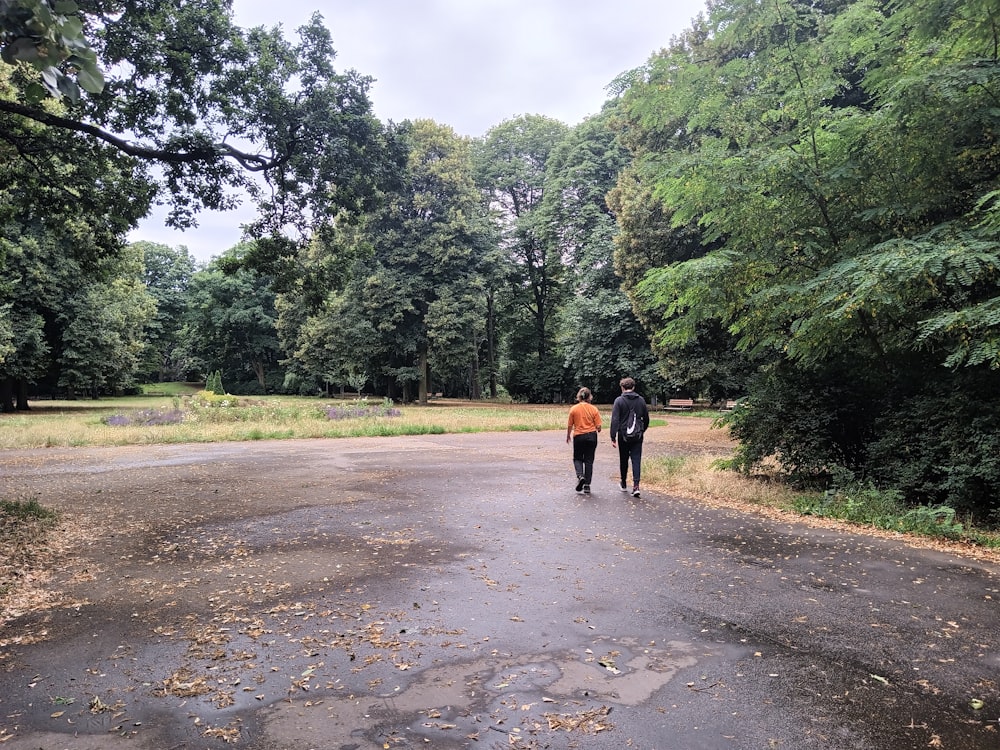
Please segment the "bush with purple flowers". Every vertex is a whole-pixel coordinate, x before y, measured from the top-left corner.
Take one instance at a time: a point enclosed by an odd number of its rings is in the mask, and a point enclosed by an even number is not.
[[[107,416],[102,421],[109,426],[157,426],[179,424],[184,420],[184,411],[176,409],[147,409]]]
[[[326,417],[331,420],[384,417],[402,417],[402,411],[394,406],[391,400],[386,399],[381,405],[369,405],[366,401],[356,402],[352,404],[330,406],[325,408]]]

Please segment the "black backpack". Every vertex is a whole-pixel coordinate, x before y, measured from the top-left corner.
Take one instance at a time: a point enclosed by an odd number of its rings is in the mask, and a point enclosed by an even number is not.
[[[640,399],[636,398],[627,399],[628,407],[628,413],[620,428],[620,438],[624,443],[629,444],[636,443],[642,439],[645,427],[645,423],[639,407],[642,403]]]

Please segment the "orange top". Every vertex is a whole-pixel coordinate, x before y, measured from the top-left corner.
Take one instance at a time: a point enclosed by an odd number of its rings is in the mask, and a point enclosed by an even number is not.
[[[568,428],[572,428],[575,434],[578,435],[593,432],[597,432],[602,425],[600,413],[597,408],[588,402],[579,402],[572,407],[569,412],[568,423]]]

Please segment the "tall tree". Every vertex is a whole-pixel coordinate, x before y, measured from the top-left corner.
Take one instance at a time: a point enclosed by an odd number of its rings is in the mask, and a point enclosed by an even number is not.
[[[177,361],[175,354],[186,304],[187,289],[195,269],[195,262],[185,246],[173,248],[162,244],[147,242],[139,242],[132,244],[135,251],[141,254],[143,265],[143,280],[156,305],[156,311],[145,332],[147,346],[142,369],[138,375],[146,381],[161,382],[181,378],[185,368],[183,363]]]
[[[563,123],[540,115],[525,115],[502,123],[491,129],[477,147],[476,158],[477,181],[487,194],[500,229],[500,244],[506,255],[508,284],[504,304],[509,321],[507,338],[508,386],[515,393],[536,400],[549,400],[563,391],[563,366],[553,349],[563,267],[560,248],[549,241],[540,208],[544,194],[547,161],[552,150],[569,130]]]
[[[371,258],[357,265],[357,273],[346,290],[366,316],[374,322],[375,333],[387,358],[380,369],[404,388],[404,398],[411,383],[417,386],[417,398],[426,402],[429,378],[454,385],[467,383],[466,394],[475,389],[470,382],[475,371],[478,388],[478,352],[485,335],[485,314],[479,261],[488,247],[489,231],[480,197],[473,178],[469,141],[455,134],[451,128],[425,119],[404,125],[403,135],[408,155],[402,186],[387,197],[384,207],[367,219],[359,239],[371,248]]]
[[[808,477],[838,464],[897,484],[917,498],[967,502],[986,485],[1000,487],[1000,473],[981,461],[984,473],[960,490],[918,468],[899,455],[890,469],[871,460],[877,445],[900,444],[905,430],[921,436],[921,424],[899,419],[904,404],[962,385],[991,410],[1000,408],[996,400],[997,336],[997,257],[995,111],[1000,73],[996,41],[997,8],[980,0],[939,3],[802,2],[729,0],[712,4],[706,17],[637,75],[625,98],[637,156],[633,173],[647,183],[674,227],[698,227],[708,252],[653,268],[635,290],[650,315],[658,316],[658,339],[663,346],[681,347],[705,325],[721,324],[744,350],[770,362],[733,418],[745,467],[776,454],[789,470]],[[946,464],[959,455],[977,455],[993,443],[978,432],[961,441],[927,450]]]
[[[116,276],[77,287],[59,307],[59,321],[63,328],[60,348],[56,359],[59,375],[57,383],[72,398],[86,393],[95,397],[105,393],[117,393],[124,389],[134,387],[146,344],[142,333],[155,312],[155,302],[146,289],[141,277],[141,258],[137,253],[130,256]]]
[[[189,284],[180,351],[183,356],[199,364],[201,376],[220,369],[226,387],[234,392],[265,392],[275,383],[279,384],[284,379],[278,368],[282,355],[276,331],[275,293],[268,278],[249,268],[241,268],[228,272],[222,270],[227,260],[237,260],[250,249],[244,243],[231,249],[192,276]]]
[[[607,197],[628,160],[628,153],[618,140],[610,108],[604,114],[589,118],[568,132],[552,151],[547,162],[545,189],[540,211],[544,218],[545,241],[558,249],[565,267],[564,275],[566,292],[560,305],[557,342],[565,367],[574,379],[572,391],[583,385],[589,386],[600,399],[610,399],[619,393],[617,383],[624,374],[634,376],[649,396],[665,390],[655,368],[656,361],[650,349],[648,336],[633,313],[631,303],[623,291],[612,260],[617,228]]]
[[[298,30],[299,42],[286,42],[279,28],[243,30],[233,23],[231,0],[182,0],[170,3],[105,0],[83,3],[19,0],[0,9],[0,37],[9,85],[0,96],[0,142],[55,195],[62,189],[85,201],[107,200],[99,178],[88,182],[65,173],[65,165],[88,165],[96,159],[111,161],[143,187],[117,195],[120,204],[115,212],[125,230],[146,213],[157,191],[172,204],[168,222],[179,227],[191,226],[200,208],[228,209],[249,189],[263,211],[250,230],[257,235],[302,241],[343,209],[354,209],[370,198],[381,171],[382,135],[366,93],[371,80],[352,71],[336,73],[330,36],[318,14]],[[44,204],[37,192],[26,193],[22,211]],[[56,108],[41,100],[46,90],[63,95]],[[73,206],[44,203],[48,212]],[[254,173],[268,185],[264,191]]]
[[[401,123],[396,133],[399,152],[406,156],[394,189],[385,194],[381,206],[354,223],[341,222],[299,254],[298,260],[305,271],[280,301],[279,331],[286,348],[292,353],[294,375],[307,389],[316,383],[356,383],[369,380],[390,396],[426,400],[431,381],[450,391],[476,395],[479,385],[479,352],[486,328],[481,277],[485,253],[489,249],[490,229],[480,195],[473,179],[469,141],[448,128],[428,120]]]

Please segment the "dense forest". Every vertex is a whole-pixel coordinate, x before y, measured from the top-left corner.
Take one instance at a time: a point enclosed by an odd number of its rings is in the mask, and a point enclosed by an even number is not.
[[[201,379],[218,370],[230,392],[318,394],[358,390],[408,402],[430,394],[543,402],[566,400],[583,384],[608,401],[620,376],[633,375],[649,398],[740,399],[727,420],[741,447],[731,467],[748,472],[774,460],[790,479],[807,483],[861,480],[897,491],[911,503],[944,504],[1000,519],[1000,8],[988,0],[711,0],[689,29],[612,83],[603,112],[572,127],[539,115],[516,116],[472,140],[433,120],[380,123],[373,115],[365,76],[336,71],[331,37],[318,14],[289,41],[279,29],[235,27],[227,0],[157,4],[112,0],[74,3],[22,0],[0,6],[0,171],[0,402],[4,410],[26,409],[33,394],[77,396],[127,392],[143,381]],[[154,203],[168,203],[173,226],[191,226],[201,208],[226,208],[246,192],[260,210],[242,242],[200,268],[185,249],[123,239]]]

